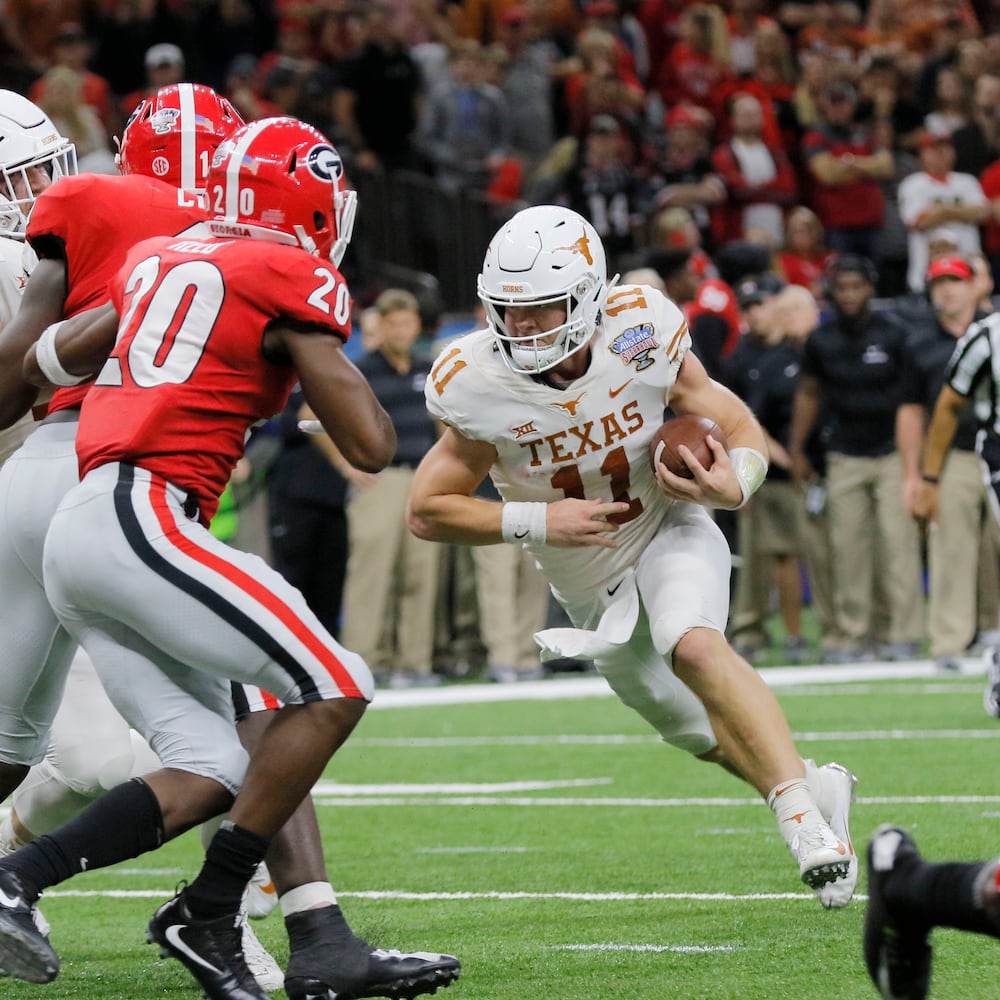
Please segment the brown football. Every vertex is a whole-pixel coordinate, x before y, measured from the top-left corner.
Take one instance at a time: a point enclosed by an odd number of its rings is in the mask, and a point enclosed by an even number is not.
[[[693,479],[693,475],[678,451],[679,445],[684,445],[691,450],[695,458],[705,468],[711,467],[715,458],[705,438],[710,435],[728,450],[727,437],[719,425],[709,418],[690,414],[686,414],[669,419],[654,433],[649,446],[651,463],[655,471],[656,462],[660,461],[675,475]]]

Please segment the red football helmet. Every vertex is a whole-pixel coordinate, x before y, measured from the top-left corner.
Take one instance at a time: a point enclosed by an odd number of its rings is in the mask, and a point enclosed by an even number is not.
[[[242,118],[229,101],[209,87],[199,84],[181,83],[162,88],[139,104],[130,117],[123,132],[116,161],[122,174],[141,174],[157,178],[187,191],[203,191],[214,153],[225,138],[244,123]]]
[[[218,235],[260,238],[302,247],[310,253],[330,259],[338,268],[353,232],[357,201],[356,191],[345,189],[343,162],[330,141],[312,126],[293,118],[277,117],[252,122],[232,134],[218,149],[213,160],[207,183],[211,230]]]

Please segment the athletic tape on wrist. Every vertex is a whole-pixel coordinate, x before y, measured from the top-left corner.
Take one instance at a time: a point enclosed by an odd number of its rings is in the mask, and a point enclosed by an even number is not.
[[[760,486],[766,477],[768,466],[767,459],[757,450],[746,447],[737,447],[730,450],[729,457],[737,476],[742,494],[742,501],[736,509],[745,505],[753,494]]]
[[[541,544],[546,541],[547,529],[547,504],[543,502],[507,502],[503,504],[502,519],[502,537],[505,542],[518,544],[528,542]]]
[[[54,385],[64,387],[74,386],[86,380],[88,375],[78,376],[72,375],[64,369],[60,361],[56,350],[55,339],[65,321],[60,321],[49,326],[43,331],[36,343],[36,361],[39,368],[49,382]]]

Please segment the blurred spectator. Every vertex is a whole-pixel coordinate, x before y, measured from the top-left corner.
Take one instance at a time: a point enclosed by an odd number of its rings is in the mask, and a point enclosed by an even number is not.
[[[60,134],[75,143],[78,169],[81,173],[89,172],[113,174],[117,173],[109,135],[94,109],[82,101],[83,80],[75,71],[63,66],[56,66],[46,71],[40,80],[40,90],[38,104],[51,120]]]
[[[126,120],[145,97],[150,96],[163,87],[184,81],[186,73],[185,57],[181,49],[172,43],[158,43],[147,49],[144,59],[146,81],[145,86],[126,95],[121,101],[120,109]]]
[[[754,229],[760,229],[770,234],[776,246],[782,242],[784,223],[784,209],[794,203],[796,192],[796,179],[791,163],[781,149],[768,146],[763,140],[763,116],[760,101],[752,95],[740,94],[733,97],[730,114],[730,139],[716,147],[712,155],[713,172],[722,180],[726,190],[726,201],[712,210],[714,242],[718,247]]]
[[[689,252],[691,265],[699,280],[719,277],[714,263],[702,247],[701,233],[688,210],[680,206],[666,208],[657,212],[649,221],[648,246],[650,250],[667,249],[685,249]]]
[[[855,113],[858,120],[865,122],[876,129],[883,123],[887,123],[892,130],[893,142],[906,147],[914,146],[923,127],[924,112],[906,93],[905,81],[896,60],[888,56],[878,56],[871,59],[858,80],[858,105]]]
[[[758,66],[757,44],[760,30],[764,28],[779,28],[776,22],[764,13],[761,0],[730,0],[728,7],[729,13],[726,18],[730,55],[730,65],[735,75],[743,77],[755,77]]]
[[[931,133],[952,133],[968,124],[970,119],[971,97],[964,80],[956,66],[945,66],[939,68],[936,75],[933,109],[924,116],[924,128]]]
[[[821,122],[820,105],[824,91],[834,82],[833,61],[828,55],[817,53],[803,53],[799,58],[801,75],[794,90],[792,101],[795,120],[800,132],[806,132],[819,126]]]
[[[415,169],[419,164],[413,143],[418,117],[418,104],[421,97],[421,78],[419,68],[409,53],[406,39],[401,33],[400,19],[390,18],[391,9],[381,0],[375,0],[365,9],[364,40],[358,52],[343,66],[340,84],[333,96],[335,120],[357,167],[365,171]]]
[[[518,158],[526,175],[534,171],[549,152],[555,140],[555,129],[553,76],[562,55],[552,41],[538,34],[536,21],[527,5],[519,4],[506,9],[497,28],[497,38],[508,56],[499,85],[507,101],[511,122],[511,153]]]
[[[413,349],[421,330],[419,305],[412,293],[399,289],[386,289],[375,302],[379,318],[377,347],[357,362],[391,419],[398,437],[397,452],[390,466],[377,475],[353,474],[348,509],[350,553],[344,598],[343,643],[363,656],[378,678],[395,686],[422,686],[439,682],[440,678],[433,674],[434,612],[440,556],[438,545],[417,539],[406,527],[405,508],[415,468],[436,439],[435,423],[426,411],[423,388],[431,366],[417,357]]]
[[[981,176],[981,187],[989,205],[989,214],[986,219],[982,229],[983,248],[988,258],[991,271],[994,276],[1000,275],[1000,159],[985,170]]]
[[[96,45],[92,69],[108,80],[114,99],[110,112],[109,130],[118,132],[133,108],[129,106],[123,116],[121,102],[124,95],[141,90],[145,83],[146,73],[144,60],[146,51],[158,43],[171,42],[190,52],[195,60],[194,70],[200,74],[208,74],[209,54],[216,59],[217,53],[208,37],[193,34],[193,22],[164,0],[117,0],[112,4],[104,5],[91,25],[91,36]]]
[[[462,38],[451,53],[449,77],[431,89],[422,108],[417,140],[418,148],[431,165],[434,176],[446,187],[453,190],[466,189],[485,191],[509,151],[510,121],[506,100],[498,88],[481,82],[479,64],[482,54],[480,43]]]
[[[650,184],[652,205],[658,210],[670,207],[682,207],[688,210],[706,241],[711,240],[711,219],[709,209],[722,203],[726,196],[725,186],[713,169],[709,136],[712,128],[712,119],[703,109],[690,105],[681,104],[672,108],[666,115],[666,145],[652,166]]]
[[[807,133],[803,140],[803,150],[812,190],[812,205],[824,226],[829,247],[834,251],[860,254],[873,259],[877,257],[879,232],[885,217],[883,196],[878,181],[892,176],[893,166],[890,150],[878,147],[869,129],[854,122],[858,94],[852,84],[839,80],[824,89],[819,103],[820,121],[817,128]]]
[[[783,289],[783,281],[772,273],[746,276],[735,288],[745,332],[724,366],[724,383],[752,408],[767,436],[771,460],[766,481],[736,516],[740,569],[737,575],[730,629],[733,645],[750,661],[773,641],[766,627],[771,607],[771,593],[774,586],[787,639],[784,650],[786,660],[799,663],[807,647],[801,629],[802,585],[799,557],[802,545],[799,525],[805,513],[798,490],[792,482],[785,447],[791,414],[790,399],[784,411],[764,405],[772,390],[762,382],[776,378],[783,371],[769,362],[777,351],[787,360],[787,353],[781,349],[781,337],[776,338],[767,305]]]
[[[597,28],[589,28],[582,33],[577,42],[577,52],[580,62],[580,71],[568,75],[564,82],[562,99],[565,105],[570,132],[578,138],[585,134],[589,121],[594,115],[604,113],[614,114],[624,120],[635,117],[645,102],[645,92],[639,80],[620,58],[620,46],[614,35]]]
[[[953,172],[955,153],[950,135],[927,132],[920,140],[920,157],[922,169],[903,179],[899,184],[898,201],[901,218],[908,228],[909,265],[906,282],[911,291],[922,291],[928,263],[928,232],[946,225],[955,235],[960,253],[981,250],[979,225],[989,217],[990,206],[978,180],[973,175]]]
[[[974,84],[972,103],[971,120],[952,134],[955,151],[955,170],[964,173],[968,173],[980,178],[988,167],[1000,158],[1000,77],[991,73],[982,76]]]
[[[110,87],[108,81],[101,76],[89,70],[88,66],[93,50],[90,40],[80,24],[67,23],[62,25],[52,41],[51,54],[51,67],[62,66],[75,72],[82,82],[81,100],[95,111],[105,128],[110,127]],[[42,80],[37,80],[26,94],[31,101],[39,103],[41,98]]]
[[[832,427],[828,414],[821,410],[806,444],[806,451],[814,476],[799,495],[799,503],[806,513],[796,521],[801,540],[802,554],[808,574],[810,605],[819,627],[821,654],[825,660],[836,648],[833,572],[834,556],[830,538],[826,499],[826,452]],[[790,435],[795,393],[801,373],[801,363],[805,342],[818,325],[820,316],[816,300],[810,291],[799,285],[788,285],[770,301],[767,321],[780,348],[767,357],[767,369],[754,394],[755,409],[766,422],[785,420],[786,435]],[[771,465],[791,471],[792,465],[787,436],[772,444]]]
[[[939,668],[957,670],[960,666],[958,659],[972,642],[977,628],[977,604],[978,566],[984,521],[992,519],[976,446],[978,422],[972,406],[959,414],[958,425],[940,480],[941,513],[936,530],[927,533],[928,579],[928,629],[930,652]],[[931,262],[926,274],[927,292],[933,307],[923,323],[914,327],[901,376],[902,394],[896,422],[896,437],[904,469],[904,499],[908,511],[914,515],[922,487],[920,460],[926,426],[944,381],[945,368],[957,342],[973,321],[986,315],[977,311],[977,289],[969,263],[961,256],[947,254]]]
[[[844,253],[831,262],[827,277],[833,313],[806,340],[800,381],[797,387],[788,448],[796,480],[805,488],[817,477],[805,450],[824,403],[833,421],[834,431],[827,455],[827,506],[831,544],[836,556],[833,572],[837,654],[844,661],[876,656],[892,659],[910,658],[918,652],[924,632],[920,548],[915,522],[903,514],[903,469],[895,441],[895,419],[900,396],[900,377],[908,350],[908,329],[891,313],[871,310],[878,276],[869,258]],[[883,623],[876,613],[876,592],[884,588],[889,620]]]
[[[279,106],[263,97],[256,84],[258,58],[250,53],[244,53],[235,57],[231,62],[227,71],[223,92],[241,115],[247,122],[282,114]]]
[[[22,59],[37,75],[49,67],[52,53],[51,49],[53,41],[65,24],[84,24],[90,5],[87,0],[3,0],[3,30],[7,40]]]
[[[817,300],[824,296],[824,273],[833,253],[826,245],[824,229],[818,217],[812,210],[804,206],[798,206],[789,213],[786,223],[782,248],[775,254],[775,271],[789,283],[807,288]]]
[[[587,133],[580,144],[578,157],[566,175],[555,199],[578,212],[591,222],[601,237],[608,256],[609,272],[614,273],[620,266],[621,258],[635,248],[635,235],[639,225],[639,193],[633,171],[627,157],[627,147],[620,124],[610,115],[598,115],[591,120]]]
[[[893,141],[893,127],[890,120],[880,119],[874,123],[873,130],[881,147],[890,151],[893,165],[893,174],[879,181],[879,185],[882,192],[885,215],[878,244],[877,266],[879,273],[878,295],[885,297],[896,297],[904,294],[907,289],[907,272],[909,264],[909,230],[902,217],[899,199],[899,185],[920,168],[919,158],[904,144],[898,144]]]
[[[819,0],[812,5],[812,19],[797,35],[797,45],[799,53],[822,53],[842,65],[852,65],[864,45],[861,27],[861,12],[859,6],[849,0]]]
[[[220,0],[198,6],[195,21],[195,34],[199,49],[206,55],[202,81],[218,90],[223,89],[226,71],[235,55],[250,53],[259,57],[275,47],[276,19],[272,5],[266,0]]]
[[[653,83],[666,107],[671,108],[682,102],[688,102],[705,108],[718,118],[720,109],[716,97],[722,84],[734,76],[730,59],[728,31],[723,11],[715,4],[696,3],[686,9],[680,18],[680,37]]]

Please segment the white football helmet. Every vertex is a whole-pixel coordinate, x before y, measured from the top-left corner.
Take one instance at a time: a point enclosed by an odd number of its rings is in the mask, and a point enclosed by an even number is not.
[[[0,236],[23,239],[28,216],[39,191],[32,182],[33,167],[43,169],[53,183],[59,177],[77,173],[75,145],[59,134],[52,122],[40,108],[19,94],[8,90],[0,90],[0,206]]]
[[[589,342],[597,327],[609,288],[605,251],[599,235],[590,223],[577,213],[561,206],[535,206],[521,211],[501,227],[489,244],[477,285],[477,293],[486,310],[488,323],[507,365],[516,373],[535,374],[553,368]],[[565,304],[566,321],[545,332],[516,336],[506,327],[505,308]]]

